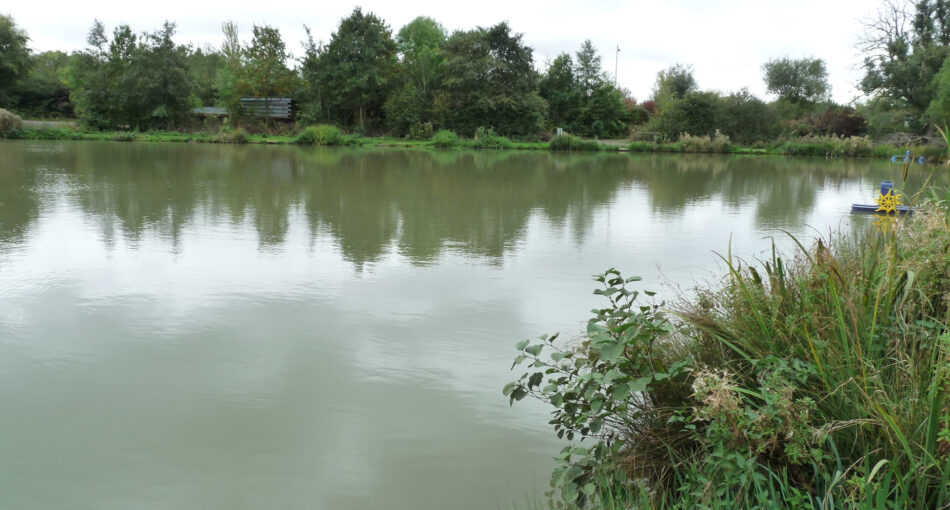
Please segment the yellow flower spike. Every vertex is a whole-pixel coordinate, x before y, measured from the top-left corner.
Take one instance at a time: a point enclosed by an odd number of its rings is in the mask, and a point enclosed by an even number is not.
[[[888,190],[887,195],[879,194],[879,197],[874,201],[879,205],[875,212],[884,212],[887,214],[896,213],[900,204],[900,193],[894,193],[893,190]]]

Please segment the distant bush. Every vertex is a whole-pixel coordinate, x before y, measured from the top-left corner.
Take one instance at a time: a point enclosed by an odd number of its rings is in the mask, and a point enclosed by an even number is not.
[[[729,137],[724,135],[717,129],[713,136],[692,136],[687,133],[678,138],[684,152],[699,153],[724,153],[731,152],[732,146]]]
[[[130,131],[119,131],[114,133],[111,137],[111,141],[124,141],[122,142],[133,141],[135,138],[135,133]]]
[[[833,136],[810,136],[787,142],[778,148],[782,152],[788,155],[834,157],[849,156],[871,156],[873,152],[873,145],[868,137],[853,137],[841,138]]]
[[[410,127],[406,136],[408,139],[419,140],[423,140],[430,139],[433,135],[433,126],[431,122],[415,123]]]
[[[320,145],[324,146],[340,144],[342,136],[341,130],[333,125],[321,125],[311,126],[307,128],[299,134],[295,142],[304,145]]]
[[[239,127],[232,131],[219,133],[219,141],[224,143],[241,144],[245,144],[249,142],[247,133],[244,129]]]
[[[829,135],[836,135],[842,137],[853,137],[863,135],[867,132],[868,124],[868,120],[863,116],[857,113],[853,108],[847,107],[843,107],[829,106],[824,113],[818,120],[816,124],[817,129],[822,132]]]
[[[510,149],[514,147],[514,143],[506,137],[497,135],[492,128],[486,128],[480,127],[476,129],[472,146],[476,148],[495,149]]]
[[[460,138],[456,133],[450,130],[440,130],[431,137],[432,144],[441,148],[448,148],[456,146],[460,143]]]
[[[21,117],[7,110],[0,108],[0,137],[18,137],[23,128],[23,125]]]
[[[592,141],[585,141],[574,135],[565,134],[553,137],[550,142],[549,147],[552,150],[585,151],[597,151],[601,149],[600,145],[596,142]]]

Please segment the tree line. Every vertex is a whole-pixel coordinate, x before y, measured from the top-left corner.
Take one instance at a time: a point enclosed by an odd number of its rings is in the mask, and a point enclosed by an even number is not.
[[[167,21],[155,32],[136,33],[127,24],[114,27],[110,34],[99,20],[90,28],[85,49],[71,54],[55,51],[30,54],[27,36],[8,15],[0,17],[0,105],[31,116],[76,116],[86,126],[98,129],[175,129],[193,124],[191,109],[197,106],[224,106],[238,123],[242,120],[241,97],[292,97],[297,107],[297,125],[332,124],[360,133],[390,133],[401,136],[429,137],[435,129],[450,129],[466,137],[490,130],[500,135],[529,138],[560,128],[585,137],[622,137],[634,132],[659,140],[674,140],[685,133],[695,136],[724,135],[741,144],[772,140],[779,136],[884,134],[901,131],[924,133],[950,121],[950,51],[950,0],[886,1],[877,20],[868,20],[861,44],[866,72],[860,86],[868,99],[856,105],[837,105],[831,101],[826,65],[820,58],[777,58],[762,65],[763,80],[773,100],[767,102],[744,89],[728,93],[700,88],[689,65],[676,64],[658,73],[651,97],[639,102],[604,73],[599,53],[588,39],[572,54],[562,52],[538,71],[532,50],[507,23],[450,32],[431,17],[418,17],[395,33],[381,18],[358,7],[340,23],[327,42],[315,42],[308,28],[302,56],[292,57],[277,28],[254,24],[249,43],[242,42],[237,24],[224,22],[220,48],[175,44],[175,24]]]

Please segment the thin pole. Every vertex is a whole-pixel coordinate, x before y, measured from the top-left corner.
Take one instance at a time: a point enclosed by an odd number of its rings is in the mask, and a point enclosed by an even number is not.
[[[617,75],[618,69],[619,55],[620,49],[618,44],[616,51],[615,58],[615,81],[614,85],[616,89],[617,83]]]

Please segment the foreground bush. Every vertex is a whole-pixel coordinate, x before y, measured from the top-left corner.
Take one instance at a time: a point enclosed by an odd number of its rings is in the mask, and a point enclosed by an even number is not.
[[[16,137],[22,131],[23,127],[22,119],[17,115],[7,110],[0,108],[0,137]]]
[[[592,141],[585,141],[579,137],[573,135],[565,134],[563,135],[558,135],[552,138],[549,143],[549,149],[554,150],[585,151],[597,151],[601,149],[600,145],[596,142]]]
[[[323,146],[336,145],[340,143],[342,138],[342,133],[340,129],[331,125],[318,125],[308,127],[299,134],[295,142],[304,145],[318,145]]]
[[[621,498],[621,507],[737,508],[942,508],[950,503],[950,222],[945,210],[929,206],[906,220],[881,219],[887,227],[855,236],[823,240],[791,261],[774,252],[770,260],[753,267],[726,256],[728,273],[719,288],[699,289],[693,299],[675,306],[639,301],[641,293],[631,288],[639,278],[624,278],[614,269],[597,278],[608,306],[595,312],[582,343],[567,346],[551,337],[536,343],[520,341],[515,365],[528,363],[528,372],[503,390],[512,402],[530,395],[553,405],[551,423],[559,437],[586,440],[565,448],[552,480],[562,500],[581,507]]]

